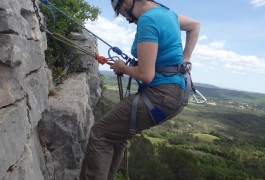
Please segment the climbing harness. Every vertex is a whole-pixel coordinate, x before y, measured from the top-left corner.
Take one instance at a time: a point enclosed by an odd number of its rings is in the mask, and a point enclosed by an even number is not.
[[[131,112],[131,116],[130,133],[132,136],[136,134],[136,128],[137,110],[137,106],[140,96],[147,107],[149,111],[150,116],[152,120],[155,125],[158,125],[164,122],[169,118],[171,117],[171,114],[166,113],[160,106],[151,102],[148,97],[142,90],[140,84],[138,92],[135,96],[133,100]],[[175,108],[177,112],[179,108],[181,106],[186,106],[188,105],[189,97],[192,90],[195,93],[200,92],[196,90],[195,89],[191,79],[190,71],[191,67],[191,63],[189,62],[183,62],[173,66],[168,66],[156,67],[155,71],[162,74],[167,77],[172,77],[170,76],[176,75],[183,76],[185,81],[185,86],[186,88],[184,92],[184,96],[181,105],[180,105],[176,107]],[[206,97],[205,100],[206,102]]]

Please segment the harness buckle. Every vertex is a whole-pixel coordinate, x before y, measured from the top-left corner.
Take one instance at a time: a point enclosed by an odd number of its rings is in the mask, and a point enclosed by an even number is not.
[[[178,70],[180,74],[185,75],[185,74],[190,72],[192,68],[192,66],[191,62],[185,62],[187,61],[184,62],[180,64],[179,65],[179,69]]]

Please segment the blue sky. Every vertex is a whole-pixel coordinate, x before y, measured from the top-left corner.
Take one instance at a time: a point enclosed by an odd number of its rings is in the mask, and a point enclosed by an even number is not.
[[[192,76],[194,82],[210,84],[223,88],[254,92],[265,93],[265,0],[224,0],[220,1],[204,0],[200,1],[196,0],[183,1],[177,0],[164,0],[159,2],[169,7],[178,14],[185,15],[198,20],[201,25],[200,37],[191,59],[193,65]],[[124,52],[132,57],[130,53],[130,48],[134,37],[136,25],[127,23],[123,17],[115,17],[109,0],[87,0],[88,3],[101,9],[101,14],[96,22],[87,21],[86,27],[98,36],[106,41],[112,46],[117,46]],[[107,57],[108,46],[98,41],[99,54]],[[100,65],[100,70],[110,70],[107,65]],[[185,43],[185,33],[182,34],[183,43]]]

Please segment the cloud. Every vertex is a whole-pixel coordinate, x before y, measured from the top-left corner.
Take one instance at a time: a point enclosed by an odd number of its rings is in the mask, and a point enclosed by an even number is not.
[[[225,49],[225,47],[223,41],[217,42],[219,41],[215,41],[208,44],[197,44],[197,45],[193,54],[193,59],[196,59],[196,61],[201,61],[206,63],[204,64],[210,65],[214,67],[218,67],[222,66],[222,67],[230,70],[233,71],[248,73],[254,73],[252,72],[258,73],[265,74],[265,60],[252,55],[242,55],[232,51]]]
[[[237,72],[237,74],[248,73],[256,73],[265,74],[265,59],[261,59],[255,56],[251,55],[242,55],[232,51],[225,49],[225,40],[220,40],[210,41],[206,35],[200,37],[193,54],[192,59],[193,65],[199,68],[209,68],[213,69],[218,68],[224,68],[228,70],[233,73]],[[96,22],[87,21],[86,26],[89,30],[104,40],[112,46],[118,47],[125,53],[131,57],[130,51],[131,45],[133,41],[135,34],[136,25],[129,25],[123,18],[119,17],[112,20],[108,20],[100,16]],[[108,47],[105,45],[99,46],[99,49],[105,48],[102,55],[107,56]],[[208,41],[202,41],[206,39]]]
[[[208,40],[208,37],[205,35],[201,36],[200,36],[198,40],[199,41]]]
[[[265,0],[251,0],[250,3],[256,7],[260,7],[265,6]]]
[[[119,17],[116,18],[111,21],[104,18],[105,17],[99,16],[98,20],[94,22],[88,21],[87,21],[85,25],[87,29],[88,29],[102,39],[107,42],[110,46],[114,47],[118,47],[125,53],[130,53],[130,48],[134,38],[135,34],[135,26],[129,25],[125,21],[123,18]]]
[[[224,41],[213,41],[215,42],[211,42],[209,45],[210,47],[218,49],[222,49],[224,47],[225,43]]]

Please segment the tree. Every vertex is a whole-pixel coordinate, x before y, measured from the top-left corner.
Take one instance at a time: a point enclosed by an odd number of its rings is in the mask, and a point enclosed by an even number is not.
[[[165,164],[170,170],[174,175],[174,179],[182,180],[191,179],[198,179],[196,180],[203,179],[202,174],[200,169],[197,165],[197,160],[195,156],[191,152],[176,146],[167,145],[162,143],[159,147],[160,163]]]
[[[85,21],[89,19],[95,21],[97,18],[100,11],[99,9],[93,6],[89,5],[86,1],[82,0],[50,0],[50,2],[56,7],[61,10],[65,13],[70,17],[76,20],[79,24],[84,25]],[[70,47],[48,36],[48,48],[45,53],[45,59],[48,66],[53,71],[53,75],[55,83],[59,83],[61,79],[61,76],[68,62],[67,58],[69,55]],[[53,33],[57,33],[65,37],[69,37],[70,32],[80,32],[81,28],[76,24],[62,14],[57,10],[53,9],[55,16],[55,22],[53,19],[50,9],[45,5],[41,4],[40,9],[43,14],[46,18],[46,25],[48,30]]]
[[[197,164],[195,156],[190,152],[184,149],[178,148],[175,146],[164,144],[157,145],[152,143],[145,137],[143,135],[137,136],[132,140],[131,145],[129,149],[129,167],[130,175],[132,180],[173,180],[177,179],[181,180],[192,179],[203,179],[201,172]]]

